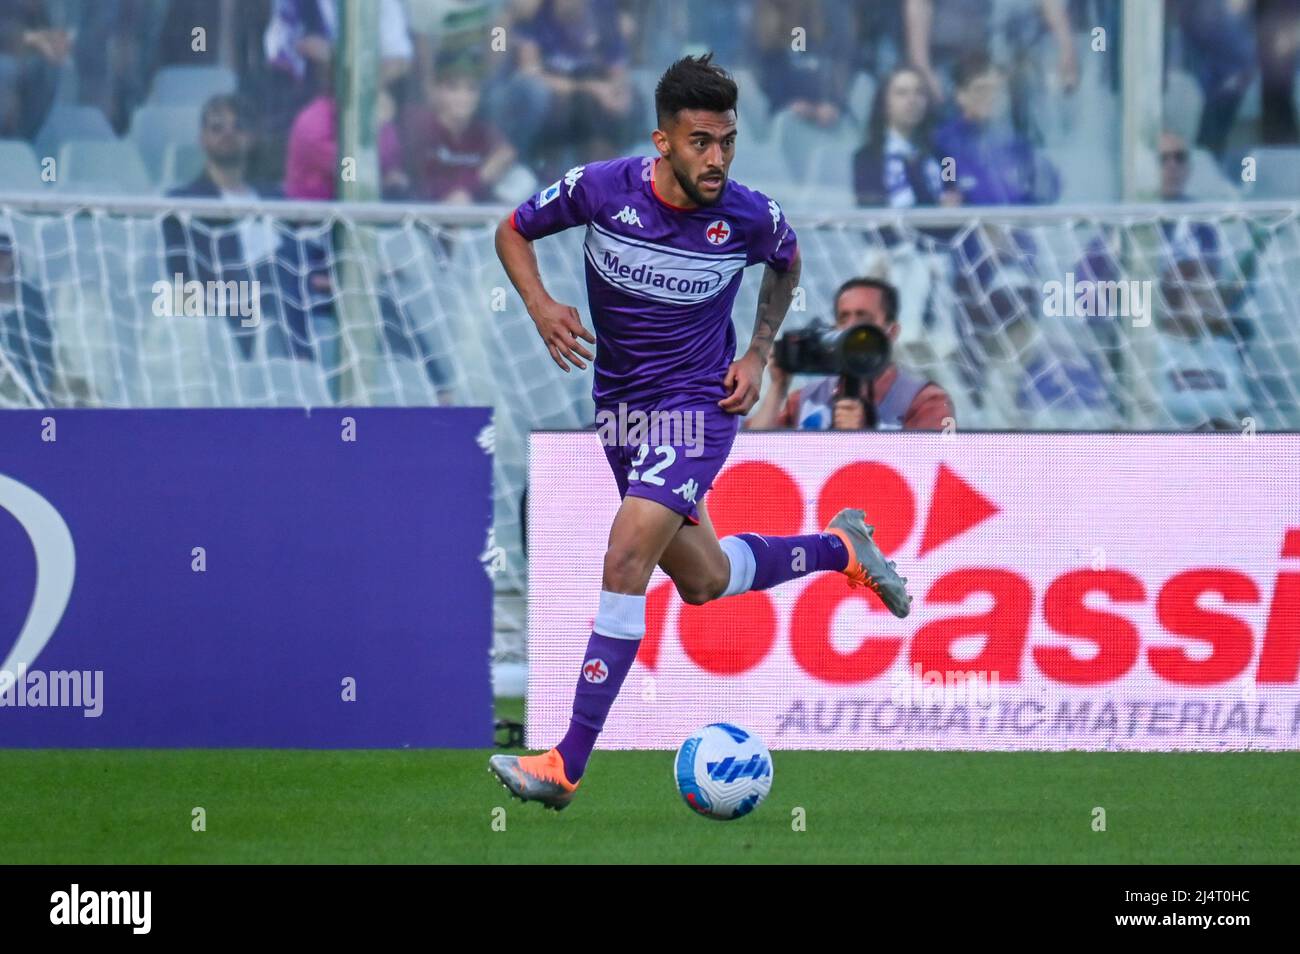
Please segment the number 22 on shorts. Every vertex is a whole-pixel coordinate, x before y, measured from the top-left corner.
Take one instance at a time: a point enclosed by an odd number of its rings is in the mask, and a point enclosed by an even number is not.
[[[644,464],[651,447],[647,444],[640,444],[628,476],[629,483],[639,481],[646,484],[661,486],[665,485],[665,480],[658,475],[660,471],[668,467],[675,461],[676,453],[672,445],[659,445],[654,448],[654,452],[661,459],[642,474],[638,474],[638,469]]]

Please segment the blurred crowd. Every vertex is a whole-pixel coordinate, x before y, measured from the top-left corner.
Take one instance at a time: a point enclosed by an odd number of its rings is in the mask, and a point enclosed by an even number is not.
[[[370,0],[377,13],[377,98],[364,109],[377,145],[381,194],[385,199],[461,203],[516,200],[572,164],[648,149],[655,79],[680,54],[712,49],[741,82],[741,133],[735,174],[792,200],[853,201],[866,206],[986,205],[1117,199],[1121,7],[1116,0],[654,0]],[[153,194],[177,188],[198,195],[225,188],[213,170],[239,159],[242,188],[299,199],[332,199],[339,168],[334,77],[341,26],[338,0],[0,0],[0,169],[10,187],[22,188],[49,156],[65,167],[54,183]],[[1187,146],[1192,183],[1216,199],[1238,187],[1240,158],[1255,148],[1298,146],[1296,101],[1300,0],[1168,0],[1165,13],[1166,128]]]
[[[792,205],[819,208],[1029,205],[1118,199],[1122,8],[1117,0],[461,0],[366,0],[376,12],[374,99],[361,105],[377,155],[377,193],[387,201],[455,203],[516,203],[575,164],[650,149],[654,86],[664,66],[679,55],[712,50],[741,84],[735,177]],[[975,220],[967,229],[922,229],[920,245],[938,251],[946,278],[898,278],[810,255],[807,282],[834,294],[834,321],[874,323],[900,345],[898,365],[867,390],[867,406],[887,409],[896,426],[945,427],[957,398],[975,425],[1115,427],[1122,421],[1233,429],[1264,406],[1283,410],[1265,426],[1293,425],[1300,411],[1290,274],[1261,297],[1256,284],[1267,254],[1286,260],[1285,232],[1261,226],[1229,238],[1222,218],[1176,213],[1129,227],[1061,225],[1057,233]],[[306,201],[335,199],[341,163],[335,81],[342,24],[339,0],[0,0],[0,190]],[[1251,196],[1300,197],[1300,147],[1296,108],[1300,0],[1172,0],[1165,6],[1163,129],[1150,147],[1144,197],[1170,204]],[[338,384],[340,275],[330,227],[245,217],[234,223],[173,212],[160,215],[166,274],[204,283],[256,283],[268,321],[254,331],[229,318],[230,340],[246,364],[263,356],[319,365]],[[52,312],[32,268],[20,282],[21,243],[0,226],[0,346],[38,401],[55,394]],[[1042,322],[1044,282],[1065,274],[1102,285],[1149,275],[1157,297],[1150,354],[1136,355],[1114,321]],[[380,272],[375,293],[385,353],[410,362],[436,401],[454,401],[448,348],[391,269]],[[841,427],[842,400],[826,382],[800,387],[776,375],[760,425]],[[905,244],[887,222],[860,237],[871,249]],[[1135,362],[1157,369],[1144,397],[1130,383]],[[1259,158],[1259,176],[1244,177],[1245,158]],[[1144,420],[1135,403],[1161,409]]]

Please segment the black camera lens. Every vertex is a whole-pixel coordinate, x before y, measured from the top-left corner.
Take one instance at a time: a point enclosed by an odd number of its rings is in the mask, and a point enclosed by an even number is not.
[[[868,324],[859,324],[838,333],[834,348],[837,358],[837,365],[841,373],[867,380],[873,379],[888,365],[890,357],[890,342],[888,336],[878,327]]]

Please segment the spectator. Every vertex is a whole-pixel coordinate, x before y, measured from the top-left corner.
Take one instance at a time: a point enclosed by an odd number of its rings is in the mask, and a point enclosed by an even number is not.
[[[476,117],[480,99],[481,88],[475,64],[465,57],[443,58],[439,62],[436,75],[425,83],[426,103],[410,105],[402,111],[400,123],[407,170],[412,184],[411,197],[423,201],[465,203],[491,200],[493,187],[515,162],[515,151],[494,126]]]
[[[961,114],[940,128],[935,136],[935,152],[954,161],[961,201],[965,205],[1016,205],[1054,202],[1059,194],[1059,181],[1055,170],[1045,158],[1040,156],[1028,140],[1014,131],[1007,120],[1006,74],[985,55],[977,54],[961,61],[956,70],[956,99]]]
[[[854,54],[854,11],[848,4],[832,0],[797,0],[793,4],[776,0],[757,0],[754,13],[754,57],[759,83],[773,113],[786,109],[807,122],[828,128],[837,125],[846,111],[849,81]],[[797,27],[806,31],[797,47],[792,40],[792,29]]]
[[[1240,0],[1179,0],[1165,5],[1170,22],[1178,24],[1183,44],[1183,66],[1196,77],[1204,95],[1204,103],[1196,136],[1198,145],[1221,155],[1241,102],[1254,76],[1257,63],[1256,39],[1248,5]]]
[[[931,150],[928,94],[921,74],[913,68],[903,67],[893,72],[877,89],[868,126],[867,141],[854,156],[854,181],[858,205],[898,208],[958,204],[961,200],[954,183],[943,183],[939,162]]]
[[[229,220],[193,218],[184,224],[177,215],[168,215],[162,222],[168,281],[179,274],[183,281],[198,281],[210,288],[209,282],[257,282],[269,292],[274,283],[269,266],[276,250],[277,239],[269,224],[261,219],[243,218],[232,224]],[[200,115],[200,144],[205,156],[205,169],[191,182],[168,193],[170,197],[248,200],[275,196],[267,190],[260,190],[244,179],[251,139],[242,107],[236,97],[220,95],[207,100]],[[227,319],[245,360],[253,357],[258,327],[244,326],[239,315],[231,315]],[[259,302],[264,316],[269,310],[265,300]]]
[[[320,331],[323,364],[329,372],[337,361],[338,320],[334,305],[335,283],[332,272],[335,252],[328,228],[316,231],[305,230],[285,246],[278,272],[287,322],[298,336],[309,328]],[[292,199],[333,200],[339,167],[335,104],[332,95],[324,94],[313,100],[296,120],[290,134],[284,186],[285,196]],[[412,317],[399,305],[391,273],[380,275],[381,290],[376,297],[388,345],[396,354],[421,360],[442,404],[451,401],[447,369],[435,358],[429,335],[414,328]],[[380,169],[386,197],[405,193],[409,183],[401,164],[401,149],[394,123],[385,121],[381,103],[378,143]]]
[[[1166,202],[1188,201],[1186,191],[1190,170],[1191,153],[1185,140],[1175,132],[1167,130],[1161,133],[1159,141],[1160,187],[1160,200]]]
[[[1160,228],[1166,247],[1164,254],[1169,263],[1191,260],[1203,262],[1211,274],[1218,275],[1225,264],[1222,260],[1225,246],[1221,241],[1218,227],[1211,221],[1193,221],[1181,216],[1160,219]],[[1163,131],[1159,139],[1160,197],[1162,202],[1173,203],[1193,201],[1196,197],[1190,196],[1187,191],[1191,161],[1191,152],[1186,141],[1173,131]]]
[[[269,66],[298,81],[307,80],[313,67],[320,73],[315,79],[322,80],[330,67],[338,29],[337,0],[276,0],[264,36],[265,52]],[[380,0],[378,12],[380,68],[380,83],[387,86],[410,70],[413,53],[405,12],[399,0]]]
[[[251,136],[245,108],[236,96],[218,95],[207,100],[200,113],[200,143],[205,159],[204,169],[191,183],[168,192],[169,196],[244,199],[272,197],[265,188],[259,189],[246,180],[247,160],[251,145]]]
[[[1300,131],[1295,93],[1297,72],[1300,67],[1300,0],[1256,0],[1255,7],[1257,34],[1267,40],[1257,45],[1261,82],[1261,141],[1266,144],[1294,144],[1300,141]]]
[[[286,198],[308,200],[331,200],[335,198],[337,182],[340,172],[337,132],[337,108],[332,92],[327,91],[313,99],[294,120],[288,139],[283,188]],[[401,148],[395,126],[391,121],[383,122],[384,113],[391,111],[391,102],[382,96],[378,115],[381,120],[377,140],[382,188],[387,195],[405,193],[407,181],[401,163]]]
[[[278,175],[286,165],[284,132],[307,107],[333,88],[333,49],[338,33],[338,0],[275,0],[263,40],[268,74],[258,99],[262,104],[262,152],[259,158],[259,173],[268,177]],[[380,86],[385,89],[409,71],[412,65],[414,49],[407,27],[405,12],[400,0],[380,0],[378,9]]]
[[[5,0],[0,7],[0,138],[32,139],[40,127],[54,99],[60,68],[67,59],[73,40],[67,31],[53,26],[45,0]]]
[[[1003,56],[1013,58],[1036,45],[1044,27],[1051,33],[1057,49],[1057,71],[1062,91],[1072,92],[1078,84],[1079,68],[1064,0],[1036,0],[1041,20],[1026,16],[1032,0],[1011,3],[994,0],[903,0],[904,41],[909,61],[925,78],[933,101],[942,102],[946,95],[945,80],[961,60],[991,49],[999,49]]]
[[[209,10],[186,19],[183,39],[165,32],[164,22],[183,12],[179,0],[83,0],[64,7],[75,37],[73,54],[79,103],[99,109],[119,133],[127,130],[133,113],[148,97],[151,78],[160,62],[195,62],[192,31],[197,24],[215,24],[218,17]],[[177,56],[177,40],[183,43],[184,55]]]
[[[867,426],[865,407],[861,400],[840,395],[841,378],[828,375],[806,388],[789,392],[790,376],[771,359],[768,364],[771,386],[744,424],[748,429],[861,429]],[[875,404],[880,429],[940,430],[945,426],[945,419],[956,418],[952,403],[945,389],[891,362],[872,383],[863,382],[861,398]],[[892,343],[899,335],[897,290],[889,283],[875,279],[857,278],[844,282],[835,295],[835,325],[840,330],[862,324],[871,324],[885,331]]]
[[[1155,377],[1157,395],[1165,411],[1179,427],[1198,430],[1239,430],[1251,407],[1250,383],[1243,353],[1244,339],[1241,332],[1249,327],[1232,319],[1212,273],[1201,260],[1182,260],[1165,269],[1160,280],[1160,296],[1165,306],[1155,323],[1158,367]]]
[[[513,74],[494,91],[492,114],[499,128],[507,131],[520,155],[530,157],[543,178],[550,179],[576,160],[589,161],[613,157],[634,133],[635,99],[626,66],[626,50],[614,5],[586,0],[518,0],[514,5],[516,57]]]
[[[19,376],[19,390],[30,390],[39,407],[52,404],[53,356],[53,340],[44,298],[36,286],[18,277],[12,235],[0,231],[0,383],[13,372]]]

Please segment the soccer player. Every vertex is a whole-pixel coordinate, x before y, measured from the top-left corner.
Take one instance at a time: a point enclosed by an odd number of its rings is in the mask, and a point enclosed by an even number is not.
[[[578,166],[520,206],[496,229],[496,251],[556,364],[566,372],[594,358],[583,342],[596,344],[593,394],[598,416],[672,411],[703,426],[687,448],[684,441],[652,443],[633,433],[601,436],[622,500],[609,534],[597,615],[580,670],[569,730],[555,747],[538,756],[493,755],[488,766],[515,797],[560,810],[572,801],[604,721],[638,651],[645,629],[646,588],[656,564],[672,579],[683,600],[692,605],[775,585],[819,570],[844,573],[850,586],[869,586],[895,616],[907,616],[911,601],[905,582],[877,548],[862,510],[843,509],[822,533],[783,537],[743,533],[718,540],[703,500],[727,458],[740,421],[758,399],[765,364],[798,282],[801,267],[795,235],[775,201],[727,178],[735,150],[737,85],[708,55],[680,59],[663,74],[655,93],[658,127],[651,136],[659,156],[623,158]],[[577,225],[585,226],[586,284],[595,337],[583,326],[576,308],[551,299],[541,282],[532,241]],[[746,265],[765,263],[754,330],[748,350],[738,360],[731,310]]]

